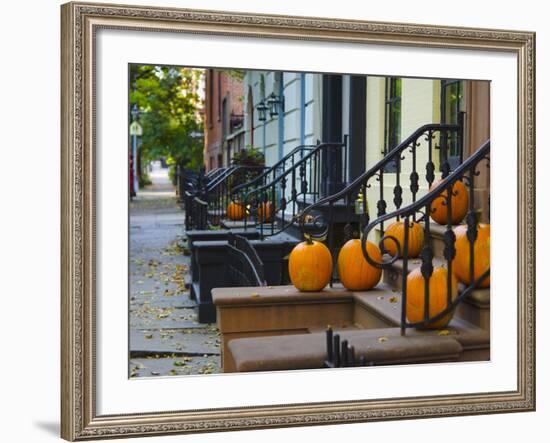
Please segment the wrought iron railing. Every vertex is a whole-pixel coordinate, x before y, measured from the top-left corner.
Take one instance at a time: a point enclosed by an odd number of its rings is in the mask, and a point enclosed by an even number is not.
[[[194,171],[188,170],[179,165],[180,164],[176,165],[177,188],[178,194],[178,198],[179,202],[185,203],[185,192],[196,186],[201,172],[198,173]]]
[[[209,182],[201,194],[201,199],[207,202],[208,208],[208,223],[213,226],[219,226],[225,217],[229,205],[232,201],[232,189],[239,184],[248,182],[264,172],[265,166],[242,166],[238,165],[228,168],[217,176],[217,177]]]
[[[362,366],[371,366],[373,362],[367,362],[367,361],[364,355],[356,355],[354,346],[349,344],[347,340],[340,340],[340,336],[338,333],[334,333],[331,327],[328,327],[326,331],[326,351],[327,356],[324,362],[324,367],[329,368],[351,367]]]
[[[276,179],[276,178],[290,168],[294,167],[295,163],[305,156],[309,152],[317,147],[319,143],[316,145],[299,145],[272,166],[268,168],[252,180],[234,187],[231,192],[233,201],[238,202],[242,201],[245,195],[256,189],[264,186],[268,183]]]
[[[208,205],[199,195],[192,191],[185,191],[185,225],[186,231],[195,230],[206,230],[208,226],[207,219]]]
[[[222,167],[217,167],[219,168],[214,168],[209,171],[205,174],[205,178],[208,180],[212,180],[213,179],[227,169],[228,168]]]
[[[255,226],[261,238],[278,234],[297,222],[301,209],[319,200],[322,195],[321,185],[329,174],[329,168],[328,155],[335,153],[343,158],[341,176],[347,177],[347,142],[342,143],[321,143],[297,160],[287,169],[279,173],[275,178],[261,186],[251,190],[242,197],[242,203],[248,212],[244,220],[244,228]]]
[[[431,187],[436,178],[436,162],[435,153],[439,152],[440,171],[443,178],[451,172],[447,153],[451,139],[462,145],[463,137],[463,125],[439,124],[427,124],[420,127],[373,166],[359,176],[340,191],[319,200],[305,208],[299,216],[300,228],[303,234],[326,240],[331,251],[334,251],[334,229],[336,217],[347,221],[344,228],[344,240],[359,236],[360,231],[370,222],[368,199],[370,189],[378,194],[376,204],[376,215],[380,217],[387,213],[388,206],[386,185],[393,187],[391,196],[393,205],[397,210],[402,206],[405,198],[413,202],[417,200],[422,184],[427,188]],[[424,182],[421,184],[420,167],[423,158]],[[337,205],[344,206],[344,213],[335,211]],[[408,174],[409,184],[404,184]],[[374,181],[377,185],[377,190],[373,187]],[[383,222],[379,226],[384,229]]]
[[[263,264],[256,251],[251,244],[248,239],[242,236],[236,235],[230,232],[228,235],[228,245],[227,243],[228,258],[226,263],[227,283],[231,286],[267,286],[264,274]]]
[[[206,229],[207,225],[206,221],[205,196],[206,190],[208,186],[218,181],[223,175],[227,175],[234,167],[232,166],[227,168],[223,167],[213,169],[206,174],[203,169],[197,174],[186,174],[184,170],[180,168],[178,176],[178,182],[180,200],[183,202],[183,208],[185,212],[185,226],[186,230],[199,229]]]
[[[391,267],[397,260],[402,259],[401,304],[401,334],[405,334],[406,328],[430,326],[452,314],[457,305],[489,278],[490,270],[488,269],[479,275],[481,271],[475,271],[476,258],[475,246],[479,228],[478,211],[475,205],[475,182],[481,171],[482,163],[488,168],[490,164],[490,141],[488,140],[471,156],[430,190],[427,194],[407,206],[399,208],[392,212],[381,215],[364,228],[362,238],[362,247],[365,258],[371,265],[383,269]],[[405,229],[402,244],[396,237],[384,235],[382,225],[390,220],[401,220],[408,227],[414,221],[423,224],[423,238],[420,253],[420,270],[423,281],[424,292],[423,299],[423,314],[421,320],[411,320],[407,315],[407,289],[411,258],[409,253],[410,239],[409,229]],[[434,315],[430,314],[431,306],[432,286],[430,282],[434,272],[434,255],[432,242],[431,219],[435,211],[436,202],[446,208],[446,218],[445,231],[443,235],[444,247],[443,255],[446,278],[445,308],[440,310]],[[463,183],[468,195],[467,211],[465,219],[467,229],[468,253],[468,279],[461,282],[460,291],[452,271],[457,250],[453,219],[453,201],[457,194],[457,182]],[[381,229],[382,235],[379,244],[384,255],[380,263],[367,253],[366,242],[374,229]],[[393,242],[393,255],[388,252],[384,242]]]
[[[178,166],[178,176],[180,179],[180,186],[182,186],[182,191],[189,190],[193,190],[197,191],[202,188],[206,187],[207,185],[218,177],[225,172],[229,168],[222,167],[213,169],[206,173],[202,170],[197,173],[192,171],[185,170],[185,169]]]

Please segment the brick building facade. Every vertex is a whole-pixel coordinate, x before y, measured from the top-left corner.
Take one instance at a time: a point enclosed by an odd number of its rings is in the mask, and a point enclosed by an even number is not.
[[[204,158],[206,171],[216,168],[229,165],[232,153],[244,147],[243,102],[243,85],[242,81],[224,71],[209,68],[206,72],[205,93],[205,139]]]

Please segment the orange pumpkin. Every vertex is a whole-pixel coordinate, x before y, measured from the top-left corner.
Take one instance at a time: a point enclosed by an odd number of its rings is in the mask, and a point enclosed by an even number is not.
[[[465,185],[461,181],[457,181],[453,186],[453,192],[451,206],[451,224],[459,224],[464,218],[468,210],[469,198],[468,192]],[[433,220],[442,225],[446,225],[448,208],[446,204],[447,190],[445,190],[432,202],[431,211],[431,216]],[[437,180],[432,186],[431,189],[435,188],[439,184],[441,180]]]
[[[242,220],[245,216],[245,208],[243,204],[235,202],[230,202],[227,209],[227,215],[229,219],[235,221]]]
[[[421,268],[416,268],[407,275],[407,286],[406,315],[409,322],[414,323],[424,321],[425,284],[425,280],[421,273]],[[446,268],[442,267],[436,267],[433,272],[429,280],[429,318],[432,318],[444,311],[447,306],[447,286],[448,272]],[[455,310],[436,321],[426,325],[426,329],[439,329],[444,327],[450,322]],[[456,278],[451,276],[452,299],[454,300],[457,296],[458,291]]]
[[[361,240],[357,239],[351,239],[341,248],[338,258],[338,272],[341,282],[347,289],[354,290],[367,290],[372,288],[378,284],[382,273],[381,269],[372,266],[366,259],[363,254],[361,246]],[[366,245],[369,256],[377,262],[381,262],[382,258],[380,250],[374,243],[367,241]]]
[[[261,222],[268,222],[272,220],[273,212],[273,206],[271,201],[267,201],[267,202],[260,203],[262,204],[258,207],[258,220]]]
[[[409,222],[408,231],[408,256],[411,258],[415,258],[419,256],[424,242],[424,232],[422,226],[415,222]],[[403,256],[403,248],[405,232],[405,225],[404,221],[396,221],[388,226],[385,231],[384,235],[394,237],[398,242],[401,248],[400,258]],[[394,240],[386,239],[382,242],[384,247],[393,258],[397,253],[397,246]]]
[[[320,291],[329,283],[332,273],[333,262],[331,254],[328,248],[323,243],[316,241],[308,240],[300,243],[294,247],[289,257],[289,275],[292,283],[299,291]]]
[[[467,237],[467,225],[461,225],[453,229],[457,240],[455,241],[456,254],[453,262],[453,272],[457,279],[461,282],[468,285],[470,284],[470,243]],[[474,281],[480,278],[486,271],[490,269],[490,224],[479,223],[478,228],[477,237],[474,243]],[[477,287],[486,288],[490,286],[490,278],[486,277]]]

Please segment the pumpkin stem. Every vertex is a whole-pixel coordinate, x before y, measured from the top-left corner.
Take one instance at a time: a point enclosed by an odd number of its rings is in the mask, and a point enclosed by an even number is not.
[[[312,245],[313,243],[313,241],[310,235],[306,233],[304,233],[304,237],[306,242],[308,245]]]

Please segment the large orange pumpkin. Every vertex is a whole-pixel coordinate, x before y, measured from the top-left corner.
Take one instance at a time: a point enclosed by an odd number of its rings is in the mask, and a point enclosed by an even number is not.
[[[414,323],[424,321],[425,284],[425,280],[421,273],[421,268],[416,268],[407,275],[407,286],[406,315],[409,322]],[[447,308],[447,286],[448,272],[446,268],[442,267],[436,267],[433,272],[429,280],[429,318],[433,318]],[[449,322],[454,314],[454,310],[440,319],[427,325],[426,329],[439,329],[445,327]],[[454,300],[457,296],[457,282],[455,277],[451,276],[452,299]]]
[[[457,240],[455,241],[456,254],[453,262],[453,270],[454,274],[459,281],[469,286],[470,282],[470,243],[467,237],[467,225],[461,225],[453,229]],[[477,237],[474,243],[474,281],[480,278],[486,271],[490,269],[490,224],[479,223],[478,228]],[[477,287],[487,288],[490,284],[490,278],[486,277]]]
[[[245,208],[243,204],[235,202],[230,202],[227,208],[227,217],[231,220],[235,221],[242,220],[245,216]]]
[[[372,288],[377,285],[381,277],[382,271],[369,263],[363,255],[360,239],[351,239],[341,248],[338,258],[338,272],[341,282],[347,289],[354,290],[367,290]],[[367,241],[366,245],[369,256],[377,262],[382,262],[381,252],[374,243]]]
[[[263,223],[264,222],[268,222],[272,220],[273,212],[273,206],[271,201],[267,201],[260,204],[258,208],[258,220]]]
[[[468,210],[469,198],[468,192],[465,185],[461,181],[457,181],[453,186],[452,204],[451,213],[451,224],[457,224],[463,220]],[[433,220],[442,225],[446,225],[448,208],[446,204],[447,190],[444,190],[432,203],[431,210],[431,216]],[[436,187],[440,183],[440,179],[432,185],[431,189]]]
[[[411,258],[415,258],[419,256],[424,242],[424,232],[422,226],[415,222],[409,222],[408,231],[408,256]],[[401,252],[400,256],[403,257],[403,250],[405,231],[405,221],[396,221],[388,226],[385,231],[384,235],[396,238],[399,243]],[[397,254],[397,247],[396,242],[390,239],[387,239],[382,242],[384,247],[392,257]]]
[[[289,275],[292,283],[299,291],[320,291],[329,283],[332,273],[333,262],[331,254],[328,248],[323,243],[316,241],[308,240],[300,243],[294,247],[289,257]]]

